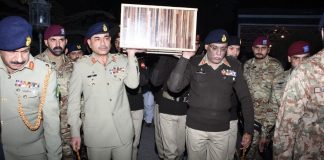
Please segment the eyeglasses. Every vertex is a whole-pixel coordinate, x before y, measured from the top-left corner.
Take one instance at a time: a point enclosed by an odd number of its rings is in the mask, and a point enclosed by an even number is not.
[[[219,46],[208,44],[210,45],[208,45],[211,50],[215,52],[216,51],[223,53],[225,53],[227,51],[227,47],[217,47]]]

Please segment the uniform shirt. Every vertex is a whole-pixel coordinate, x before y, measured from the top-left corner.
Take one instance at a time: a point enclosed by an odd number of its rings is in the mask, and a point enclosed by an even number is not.
[[[189,84],[190,84],[189,99],[188,103],[189,107],[187,114],[187,119],[186,124],[191,128],[203,131],[214,132],[224,131],[229,129],[231,101],[231,97],[233,93],[233,87],[241,103],[245,120],[245,131],[249,133],[253,133],[253,110],[251,97],[245,80],[243,76],[242,67],[238,60],[227,56],[215,71],[206,61],[208,57],[198,56],[193,56],[190,61],[182,57],[180,58],[176,67],[172,72],[168,81],[168,86],[171,91],[175,92],[179,92]]]
[[[324,50],[323,50],[301,63],[301,65],[294,70],[291,75],[284,92],[276,123],[274,138],[274,153],[275,159],[285,160],[296,159],[322,159],[324,156],[324,104]]]
[[[269,108],[273,108],[273,110],[276,114],[277,115],[279,107],[280,107],[281,99],[283,95],[286,84],[289,77],[292,71],[292,69],[289,69],[277,75],[274,79],[272,85],[272,91],[271,96],[269,102]],[[271,137],[271,135],[270,134],[274,135],[273,134],[272,126],[271,128],[266,128],[272,130],[267,130],[263,132],[262,133],[263,137]],[[269,117],[268,122],[269,120],[269,126],[271,123],[273,127],[274,127],[276,119],[276,115],[275,117]],[[271,118],[273,119],[270,119]]]
[[[244,76],[247,82],[252,98],[254,108],[254,112],[255,120],[256,121],[262,124],[262,130],[263,134],[266,134],[265,131],[270,131],[273,126],[273,122],[272,120],[276,118],[277,111],[277,107],[270,108],[268,104],[270,99],[271,93],[271,87],[274,77],[279,74],[283,72],[283,68],[278,60],[269,56],[267,56],[264,63],[259,64],[255,62],[255,58],[248,60],[244,65]]]
[[[84,117],[83,126],[85,145],[89,147],[106,147],[119,146],[130,142],[133,138],[133,128],[128,99],[127,96],[125,86],[126,85],[130,88],[136,88],[139,83],[138,63],[136,57],[127,57],[121,54],[108,54],[108,60],[106,66],[105,66],[97,61],[95,52],[91,56],[78,60],[74,65],[69,85],[68,114],[68,122],[70,125],[72,137],[80,137],[80,127],[82,123],[80,117],[80,101],[81,93],[83,93],[85,106],[84,111]]]
[[[34,58],[30,55],[28,61],[22,70],[21,70],[8,75],[7,68],[0,57],[0,95],[1,99],[0,103],[1,115],[1,133],[2,143],[7,149],[15,152],[15,154],[22,155],[32,155],[47,152],[47,159],[61,159],[61,150],[60,125],[58,99],[55,97],[57,83],[56,82],[56,72],[52,70],[50,65]],[[36,121],[41,94],[45,78],[49,71],[51,71],[50,77],[48,81],[48,84],[45,103],[42,110],[43,118],[40,128],[38,130],[34,131],[29,130],[18,113],[18,97],[20,97],[24,113],[31,124],[32,124]]]

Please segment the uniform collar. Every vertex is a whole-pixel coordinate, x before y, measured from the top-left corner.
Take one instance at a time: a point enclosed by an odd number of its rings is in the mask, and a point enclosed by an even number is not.
[[[47,48],[43,53],[45,57],[48,62],[52,62],[49,57],[49,54],[53,54],[49,52],[51,51]],[[63,58],[63,63],[67,62],[68,60],[68,58],[64,53],[62,54]]]
[[[117,58],[117,56],[118,55],[109,53],[105,56],[107,56],[107,64],[111,63],[112,62],[116,62]],[[99,63],[98,59],[96,55],[96,53],[92,53],[90,57],[90,64],[94,65],[94,64],[98,62]]]
[[[269,61],[269,56],[268,54],[265,58],[265,63],[259,63],[262,64],[267,64]],[[256,62],[256,58],[253,58],[252,60],[252,64],[259,64],[257,63]]]
[[[202,59],[198,65],[198,66],[202,66],[202,65],[206,64],[210,66],[211,66],[210,63],[212,63],[208,60],[207,55],[207,53]],[[223,64],[229,67],[231,67],[231,66],[227,60],[226,57],[224,57],[220,65]]]

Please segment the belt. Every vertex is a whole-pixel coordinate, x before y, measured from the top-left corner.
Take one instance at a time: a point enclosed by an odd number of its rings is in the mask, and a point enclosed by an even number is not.
[[[168,92],[164,91],[163,90],[162,97],[163,97],[167,99],[172,100],[178,102],[187,102],[188,101],[188,97],[175,97],[171,96]]]

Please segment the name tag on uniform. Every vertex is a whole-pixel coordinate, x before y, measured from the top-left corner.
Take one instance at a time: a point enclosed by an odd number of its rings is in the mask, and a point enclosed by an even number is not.
[[[324,86],[320,87],[315,87],[314,89],[314,93],[323,93],[324,91]]]
[[[221,71],[221,74],[224,76],[229,76],[236,77],[236,72],[234,70],[224,69]]]

